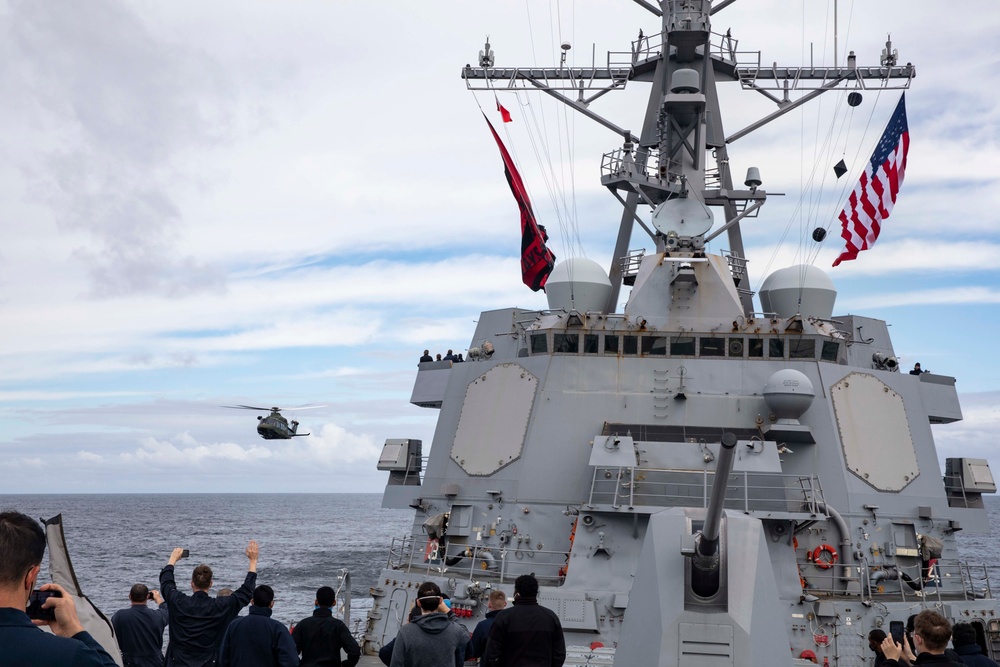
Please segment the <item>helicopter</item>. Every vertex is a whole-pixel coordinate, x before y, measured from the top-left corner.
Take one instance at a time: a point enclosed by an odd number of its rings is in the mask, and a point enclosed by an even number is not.
[[[266,416],[258,416],[257,433],[266,440],[287,439],[311,435],[309,433],[297,433],[299,422],[295,420],[288,421],[281,413],[282,408],[276,407],[267,408],[243,405],[221,406],[226,408],[245,409],[271,413]],[[303,407],[284,409],[286,411],[321,408],[326,406],[301,406]]]

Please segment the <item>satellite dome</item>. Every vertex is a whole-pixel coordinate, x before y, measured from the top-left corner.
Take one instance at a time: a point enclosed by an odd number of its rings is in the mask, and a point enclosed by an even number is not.
[[[557,263],[548,278],[545,287],[549,308],[555,310],[560,309],[597,312],[604,311],[611,293],[611,284],[607,274],[598,263],[590,259],[576,257]]]
[[[766,383],[762,392],[766,403],[779,420],[789,420],[796,421],[809,407],[815,397],[813,386],[808,377],[800,371],[793,369],[783,369],[772,374]]]
[[[796,265],[772,272],[765,280],[759,292],[762,309],[766,313],[775,313],[783,319],[799,314],[805,317],[831,318],[837,294],[832,281],[824,271],[816,267],[808,265]]]

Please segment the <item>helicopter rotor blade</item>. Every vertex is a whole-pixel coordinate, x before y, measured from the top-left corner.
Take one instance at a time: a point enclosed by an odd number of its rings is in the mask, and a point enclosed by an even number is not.
[[[328,406],[324,405],[310,405],[308,406],[302,406],[291,408],[285,408],[281,410],[282,412],[291,411],[313,409],[324,408]]]
[[[266,408],[253,406],[241,405],[234,406],[220,406],[225,408],[240,409],[248,409],[258,411],[263,411],[270,412],[272,408]]]

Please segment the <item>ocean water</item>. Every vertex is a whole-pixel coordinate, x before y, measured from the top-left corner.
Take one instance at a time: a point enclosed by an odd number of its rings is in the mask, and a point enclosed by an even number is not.
[[[61,513],[70,555],[83,591],[107,615],[128,605],[128,590],[135,582],[158,588],[158,575],[174,547],[190,548],[191,557],[178,563],[177,582],[186,593],[192,567],[207,562],[213,568],[216,587],[239,587],[246,573],[245,547],[251,537],[260,543],[258,582],[273,586],[276,595],[273,617],[288,625],[312,614],[315,589],[323,585],[337,586],[337,572],[343,567],[351,571],[352,620],[359,623],[373,603],[368,593],[387,561],[391,539],[410,533],[413,511],[381,509],[381,494],[204,494],[0,495],[0,508],[18,510],[36,518],[49,518]],[[990,534],[957,534],[962,560],[987,565],[995,596],[1000,588],[1000,560],[996,547],[1000,531],[1000,498],[988,495],[986,502],[991,528]],[[47,580],[47,563],[41,579]]]
[[[128,606],[128,589],[137,582],[159,590],[158,575],[175,547],[189,548],[190,557],[177,563],[178,588],[188,593],[192,569],[201,562],[212,566],[215,584],[212,594],[222,587],[238,588],[246,575],[248,561],[244,552],[251,537],[260,544],[257,584],[268,584],[276,590],[273,617],[288,625],[312,614],[316,588],[326,584],[336,588],[338,570],[348,568],[351,576],[352,619],[357,622],[372,605],[369,590],[387,560],[391,539],[410,533],[413,511],[381,509],[381,494],[105,494],[77,495],[0,495],[0,508],[21,511],[35,518],[50,518],[61,513],[70,556],[83,592],[109,617],[115,610]],[[48,581],[47,561],[40,580]]]

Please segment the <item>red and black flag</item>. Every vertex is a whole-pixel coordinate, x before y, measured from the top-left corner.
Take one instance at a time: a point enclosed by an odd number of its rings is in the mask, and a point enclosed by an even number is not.
[[[522,234],[521,255],[522,282],[534,291],[542,290],[555,262],[555,255],[545,246],[545,238],[536,221],[527,192],[512,159],[489,119],[484,114],[484,118],[488,124],[500,151],[504,163],[507,180],[521,213],[521,230]]]
[[[505,123],[509,123],[512,122],[512,117],[509,111],[504,107],[500,103],[498,97],[495,96],[496,103],[498,112],[501,114],[502,121]]]

